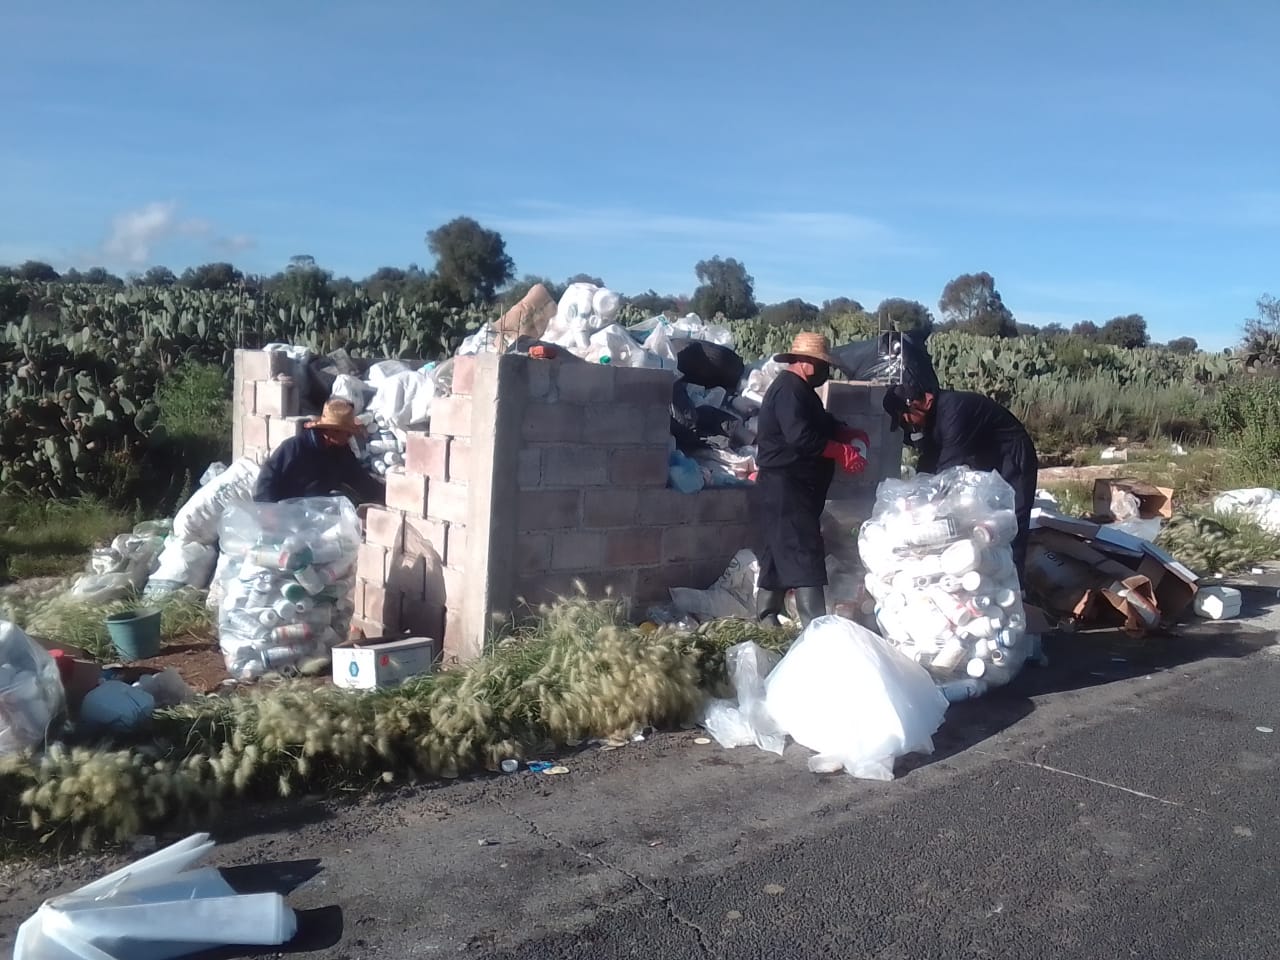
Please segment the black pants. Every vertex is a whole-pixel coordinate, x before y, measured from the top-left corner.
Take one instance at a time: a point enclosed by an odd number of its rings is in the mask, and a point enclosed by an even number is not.
[[[821,469],[812,471],[761,470],[753,491],[752,515],[759,572],[759,590],[778,591],[808,587],[825,587],[827,583],[825,546],[821,531],[821,519],[830,485],[830,472]]]

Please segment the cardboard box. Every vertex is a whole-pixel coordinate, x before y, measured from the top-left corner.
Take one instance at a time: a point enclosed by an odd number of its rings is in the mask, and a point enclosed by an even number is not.
[[[1111,507],[1113,493],[1119,492],[1129,493],[1136,497],[1139,503],[1139,519],[1170,518],[1173,512],[1173,489],[1154,486],[1138,479],[1096,479],[1093,491],[1093,512],[1097,517],[1107,520],[1114,519]]]
[[[347,689],[370,690],[394,686],[411,677],[429,673],[436,661],[436,641],[426,638],[410,638],[401,640],[349,646],[344,645],[333,648],[333,681],[336,686]]]
[[[1152,583],[1145,575],[1107,556],[1071,534],[1041,528],[1033,537],[1029,548],[1026,572],[1028,587],[1044,600],[1050,610],[1084,623],[1118,625],[1131,634],[1139,635],[1158,625],[1161,613]]]

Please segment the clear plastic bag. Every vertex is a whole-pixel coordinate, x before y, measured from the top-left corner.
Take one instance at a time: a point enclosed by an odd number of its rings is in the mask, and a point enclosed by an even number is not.
[[[932,737],[943,720],[948,704],[924,669],[901,654],[887,641],[857,624],[838,617],[822,617],[814,620],[767,678],[765,705],[770,716],[793,739],[818,753],[809,761],[812,772],[833,772],[842,768],[855,778],[892,780],[895,758],[911,753],[932,753]]]
[[[1013,489],[998,474],[956,467],[937,475],[920,475],[910,480],[886,480],[880,485],[872,518],[862,525],[858,540],[860,557],[867,572],[865,586],[876,602],[875,615],[884,636],[943,683],[965,678],[982,679],[987,688],[1004,685],[1020,671],[1030,653],[1021,588],[1013,562],[1011,544],[1017,533]]]
[[[831,352],[837,367],[850,380],[855,381],[908,384],[935,394],[939,391],[939,383],[924,340],[913,333],[886,333],[877,338],[854,342],[833,348]]]
[[[716,741],[726,748],[754,745],[765,751],[783,755],[787,735],[770,714],[765,701],[766,679],[779,662],[779,656],[749,641],[731,647],[726,653],[727,670],[737,696],[734,701],[719,699],[709,700],[703,710],[700,722]]]
[[[11,622],[0,620],[0,757],[33,749],[43,744],[50,728],[63,711],[65,697],[57,665],[53,657]]]
[[[222,518],[220,547],[228,560],[220,575],[219,642],[230,673],[247,681],[269,673],[291,671],[315,657],[328,657],[330,648],[347,634],[354,609],[355,562],[360,540],[360,523],[353,505],[344,497],[329,497],[234,505]]]
[[[72,892],[46,901],[35,914],[21,925],[14,942],[13,960],[168,960],[226,946],[279,946],[293,939],[297,931],[296,915],[278,893],[237,894],[216,869],[195,867],[214,847],[207,834],[195,834]]]

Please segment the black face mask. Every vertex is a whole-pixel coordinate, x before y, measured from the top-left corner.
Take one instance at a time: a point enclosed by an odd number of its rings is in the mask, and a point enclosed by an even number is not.
[[[830,380],[830,369],[828,365],[824,364],[815,364],[815,371],[811,376],[807,378],[807,382],[815,389],[819,388]]]

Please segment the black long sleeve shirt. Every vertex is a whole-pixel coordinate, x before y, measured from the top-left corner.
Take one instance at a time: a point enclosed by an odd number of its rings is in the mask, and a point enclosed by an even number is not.
[[[1007,478],[1035,463],[1034,445],[1025,428],[1009,410],[985,396],[975,393],[945,390],[936,394],[931,417],[918,444],[920,452],[918,470],[922,473],[936,474],[955,466],[963,465],[976,470],[998,472]]]
[[[839,423],[826,409],[814,389],[800,377],[785,369],[778,376],[765,395],[758,418],[757,439],[757,464],[760,469],[783,469],[799,465],[818,466],[827,443],[834,439]]]
[[[313,430],[307,429],[299,436],[286,440],[274,451],[263,465],[256,485],[254,499],[259,502],[278,502],[292,498],[330,496],[341,487],[349,487],[364,501],[382,502],[386,494],[380,484],[364,470],[354,454],[346,444],[336,446],[328,444]]]

